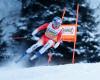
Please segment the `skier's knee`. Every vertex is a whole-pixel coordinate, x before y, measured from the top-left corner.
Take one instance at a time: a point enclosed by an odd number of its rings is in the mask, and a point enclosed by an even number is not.
[[[50,40],[48,42],[51,47],[54,43],[54,41]]]

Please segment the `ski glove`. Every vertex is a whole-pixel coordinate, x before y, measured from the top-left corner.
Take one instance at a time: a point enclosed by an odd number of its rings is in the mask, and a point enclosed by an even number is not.
[[[38,29],[37,29],[32,32],[32,36],[36,35],[36,34],[38,31]]]
[[[40,38],[35,36],[34,36],[30,39],[38,41]]]

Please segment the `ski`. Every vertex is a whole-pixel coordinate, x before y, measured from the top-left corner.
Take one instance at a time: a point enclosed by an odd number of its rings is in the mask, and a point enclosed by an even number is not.
[[[19,57],[21,58],[19,58],[14,62],[16,63],[20,62],[27,54],[23,54],[23,55]]]

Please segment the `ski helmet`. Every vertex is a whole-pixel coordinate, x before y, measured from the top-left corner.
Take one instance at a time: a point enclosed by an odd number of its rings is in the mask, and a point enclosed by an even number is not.
[[[52,21],[52,23],[56,29],[57,28],[60,27],[62,23],[62,19],[59,17],[54,17]]]

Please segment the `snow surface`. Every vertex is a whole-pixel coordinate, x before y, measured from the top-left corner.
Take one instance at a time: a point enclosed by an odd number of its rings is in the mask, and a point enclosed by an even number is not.
[[[0,73],[0,80],[99,80],[100,70],[100,63],[95,63],[91,64],[87,63],[82,63],[78,64],[70,64],[55,66],[46,66],[34,67],[30,68],[16,69],[9,68],[7,69],[1,68]]]

